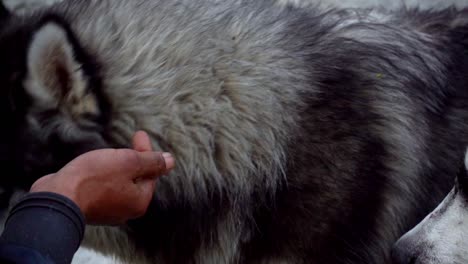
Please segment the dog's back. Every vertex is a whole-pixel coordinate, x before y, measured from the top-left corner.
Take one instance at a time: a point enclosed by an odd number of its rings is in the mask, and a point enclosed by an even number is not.
[[[131,224],[130,241],[121,231],[105,232],[100,229],[88,229],[89,245],[133,259],[133,250],[143,249],[150,259],[175,263],[257,263],[261,262],[322,263],[377,263],[386,261],[392,243],[436,204],[450,188],[456,160],[460,160],[466,143],[467,97],[467,59],[465,51],[466,16],[453,10],[431,13],[404,11],[392,14],[353,10],[325,12],[313,9],[279,8],[266,1],[146,1],[102,0],[64,2],[39,14],[28,23],[38,23],[30,29],[32,36],[25,57],[26,62],[48,62],[41,49],[48,46],[48,39],[62,31],[62,38],[51,38],[79,54],[76,64],[84,64],[82,75],[91,74],[99,85],[88,84],[103,95],[96,96],[72,91],[88,83],[87,79],[71,73],[73,82],[65,87],[82,102],[65,98],[66,104],[39,104],[34,101],[54,98],[57,93],[41,90],[49,77],[41,78],[42,71],[30,63],[24,76],[28,77],[24,88],[34,102],[27,109],[28,117],[46,128],[38,132],[44,142],[51,139],[45,133],[57,133],[62,145],[89,131],[81,126],[75,137],[56,123],[76,121],[84,112],[96,115],[107,114],[97,129],[99,136],[86,137],[87,146],[96,140],[98,145],[126,146],[136,128],[146,130],[152,135],[155,145],[175,154],[177,167],[173,174],[159,181],[154,204],[147,216]],[[52,106],[67,114],[50,124],[38,116]],[[52,85],[60,86],[62,79],[58,78]],[[66,153],[71,148],[58,148]]]

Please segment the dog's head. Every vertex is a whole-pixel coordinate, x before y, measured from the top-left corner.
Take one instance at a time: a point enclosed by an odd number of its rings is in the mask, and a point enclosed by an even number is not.
[[[402,264],[441,264],[468,263],[468,153],[465,157],[465,164],[458,174],[455,186],[439,206],[420,223],[414,228],[407,233],[395,244],[392,254],[395,263]]]
[[[53,172],[78,155],[93,149],[108,147],[103,136],[108,117],[102,113],[106,106],[105,100],[101,92],[97,64],[84,51],[65,22],[56,16],[42,13],[21,18],[11,13],[0,3],[0,119],[2,123],[0,130],[0,167],[2,171],[0,178],[0,187],[5,188],[19,187],[28,188],[33,181],[39,177]]]

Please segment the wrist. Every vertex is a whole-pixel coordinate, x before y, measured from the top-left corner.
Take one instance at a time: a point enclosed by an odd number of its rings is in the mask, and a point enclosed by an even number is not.
[[[58,181],[61,177],[57,174],[50,174],[37,180],[32,186],[29,192],[33,194],[38,193],[52,193],[60,195],[65,197],[76,205],[85,216],[86,209],[82,201],[78,198],[76,185],[78,184],[72,181],[66,183],[62,183]]]

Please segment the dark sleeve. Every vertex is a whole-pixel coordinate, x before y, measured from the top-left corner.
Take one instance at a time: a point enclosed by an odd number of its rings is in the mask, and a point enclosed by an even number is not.
[[[70,263],[83,238],[85,223],[83,215],[77,205],[69,199],[61,195],[53,193],[30,193],[18,202],[11,210],[6,222],[4,231],[0,239],[0,263],[48,263],[61,264]]]

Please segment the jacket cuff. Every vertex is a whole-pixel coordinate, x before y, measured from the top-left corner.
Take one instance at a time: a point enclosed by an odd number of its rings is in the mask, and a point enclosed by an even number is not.
[[[40,193],[30,193],[26,195],[12,208],[6,222],[4,232],[1,238],[3,242],[34,249],[38,251],[46,257],[52,259],[56,263],[70,263],[83,238],[85,229],[85,220],[83,215],[79,208],[73,201],[66,197],[55,193],[42,192]]]

